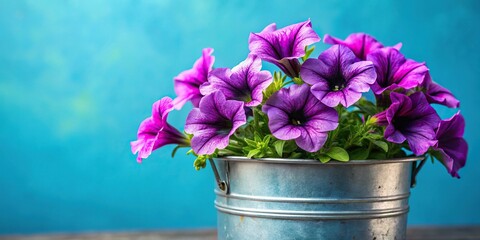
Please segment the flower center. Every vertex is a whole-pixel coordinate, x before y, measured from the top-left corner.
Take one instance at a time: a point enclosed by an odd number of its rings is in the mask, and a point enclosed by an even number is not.
[[[294,125],[296,126],[303,125],[307,120],[303,113],[299,112],[294,112],[294,113],[290,115],[290,122]]]
[[[400,130],[407,128],[407,126],[411,123],[413,119],[411,119],[407,117],[399,116],[397,116],[393,118],[392,123],[394,125],[395,129]]]
[[[333,85],[332,89],[333,91],[337,91],[341,90],[345,88],[345,84],[339,84],[341,85],[334,84],[336,85]]]
[[[246,94],[243,96],[242,96],[241,100],[247,103],[251,102],[252,101],[252,97],[251,95],[247,93],[248,94]]]
[[[346,83],[347,81],[344,76],[340,69],[341,68],[337,68],[336,71],[332,77],[333,78],[328,79],[330,89],[333,91],[339,91],[345,88]]]
[[[244,101],[242,102],[248,103],[252,101],[252,90],[248,89],[250,88],[246,86],[245,87],[237,89],[234,90],[235,94],[235,95],[234,99],[240,101]]]
[[[216,133],[219,135],[228,135],[233,127],[233,123],[231,121],[227,120],[225,121],[223,121],[217,122],[217,126]]]

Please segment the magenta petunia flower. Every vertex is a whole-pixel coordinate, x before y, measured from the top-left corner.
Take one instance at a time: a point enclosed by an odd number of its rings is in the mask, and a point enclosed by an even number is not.
[[[211,48],[205,48],[202,52],[202,56],[194,62],[193,68],[188,70],[184,71],[174,78],[174,89],[178,97],[174,101],[174,107],[179,110],[187,101],[191,101],[194,107],[198,107],[199,102],[202,97],[199,88],[203,83],[207,82],[208,76],[213,67],[214,62],[215,58],[212,54],[214,50]]]
[[[199,104],[199,108],[194,108],[187,117],[185,127],[185,132],[192,134],[191,145],[195,153],[200,155],[205,154],[210,154],[214,153],[216,149],[223,149],[228,146],[230,137],[238,128],[246,123],[246,117],[244,109],[244,103],[236,100],[227,100],[222,92],[217,91],[202,98]]]
[[[302,85],[293,85],[288,88],[284,88],[272,95],[267,101],[262,110],[268,115],[269,123],[268,123],[270,130],[275,137],[282,140],[294,140],[299,147],[309,152],[316,152],[323,146],[328,136],[328,132],[337,128],[338,124],[338,113],[333,109],[323,104],[311,93],[308,85],[304,84]]]
[[[387,90],[393,90],[398,88],[411,89],[421,85],[423,82],[428,70],[424,63],[419,63],[410,59],[406,59],[397,49],[390,47],[379,49],[374,51],[367,56],[367,60],[372,61],[375,66],[377,74],[377,80],[371,87],[373,92],[378,95]]]
[[[384,135],[385,139],[391,142],[399,144],[403,143],[406,139],[413,153],[418,156],[424,154],[429,148],[437,143],[435,135],[435,130],[440,120],[440,119],[436,112],[430,105],[426,99],[425,95],[421,92],[417,92],[409,96],[394,92],[390,93],[390,96],[392,103],[389,108],[375,116],[378,124],[386,126],[386,129]]]
[[[462,115],[458,112],[451,118],[440,122],[436,131],[436,137],[438,141],[434,148],[440,155],[440,159],[447,169],[450,174],[454,177],[459,178],[458,171],[461,168],[465,166],[467,157],[468,147],[467,143],[463,137],[465,126],[465,121]]]
[[[205,95],[212,93],[216,91],[221,91],[227,99],[232,99],[242,101],[244,101],[247,107],[257,106],[262,103],[263,95],[263,91],[272,83],[272,77],[269,71],[261,71],[262,66],[261,59],[254,55],[249,55],[246,60],[245,60],[231,70],[227,68],[218,68],[213,70],[210,75],[208,82],[203,84],[200,88],[200,92]]]
[[[384,47],[382,43],[378,42],[375,38],[367,34],[363,33],[353,33],[348,36],[345,40],[338,39],[327,34],[324,37],[324,42],[330,44],[338,44],[346,46],[351,49],[358,58],[362,60],[367,60],[367,55],[375,50],[379,49]],[[399,50],[403,44],[399,43],[393,47]]]
[[[460,104],[459,100],[455,98],[455,96],[447,89],[438,84],[433,81],[432,81],[431,77],[429,73],[428,72],[422,85],[423,89],[428,101],[431,103],[435,103],[447,106],[451,108],[457,108],[461,105]]]
[[[140,124],[137,135],[138,139],[131,142],[131,149],[133,154],[137,154],[137,161],[140,162],[151,154],[151,152],[167,144],[177,144],[187,146],[188,144],[188,140],[185,135],[172,126],[167,121],[168,113],[173,110],[172,98],[165,97],[153,104],[152,111],[152,116],[146,119]]]
[[[302,64],[300,75],[304,82],[312,85],[311,91],[315,97],[327,106],[334,107],[340,103],[347,108],[356,102],[361,98],[363,92],[368,92],[370,88],[370,84],[374,83],[376,79],[376,71],[371,61],[360,61],[349,48],[342,45],[335,45],[321,53],[318,59],[308,59]]]
[[[298,58],[305,56],[305,47],[321,40],[312,28],[310,20],[307,21],[291,25],[277,30],[275,23],[269,25],[261,33],[251,33],[249,39],[249,48],[252,53],[258,56],[263,60],[270,62],[278,66],[284,73],[290,77],[298,77],[300,69],[300,65]]]

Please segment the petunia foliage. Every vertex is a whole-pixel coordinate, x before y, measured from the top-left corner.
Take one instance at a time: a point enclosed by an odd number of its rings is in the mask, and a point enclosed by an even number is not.
[[[323,42],[332,45],[316,55],[314,44],[321,41],[310,20],[277,29],[275,22],[267,26],[262,31],[250,34],[248,44],[250,52],[243,61],[235,65],[214,68],[213,48],[204,48],[201,57],[197,59],[192,68],[184,71],[174,78],[175,100],[166,97],[154,103],[152,114],[140,124],[136,140],[131,142],[131,147],[139,162],[151,155],[153,151],[168,145],[176,145],[172,155],[181,147],[189,148],[187,153],[195,156],[194,166],[197,170],[205,167],[208,160],[216,157],[241,156],[248,158],[274,158],[315,159],[323,163],[331,161],[354,161],[370,159],[384,160],[410,156],[429,157],[440,162],[451,176],[459,178],[459,170],[466,165],[468,145],[464,137],[465,120],[459,111],[452,117],[443,121],[432,104],[437,104],[452,108],[458,108],[461,102],[446,88],[433,81],[426,63],[407,58],[400,50],[401,43],[391,47],[385,46],[370,35],[363,33],[353,33],[343,40],[326,34]],[[183,134],[167,121],[168,114],[183,107],[189,100],[193,106],[186,119]],[[262,61],[272,63],[279,68],[273,72],[262,69]]]

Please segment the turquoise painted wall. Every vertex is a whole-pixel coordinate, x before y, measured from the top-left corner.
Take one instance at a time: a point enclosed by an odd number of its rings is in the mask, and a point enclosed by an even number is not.
[[[480,86],[480,26],[480,1],[360,1],[298,1],[294,4],[287,2],[247,1],[82,1],[16,1],[0,0],[0,234],[15,233],[148,229],[197,228],[214,227],[216,219],[213,204],[213,177],[209,170],[197,172],[192,168],[193,159],[180,151],[177,158],[171,160],[169,147],[156,152],[139,166],[129,149],[129,141],[134,140],[138,124],[149,115],[151,103],[165,95],[174,96],[172,78],[181,71],[190,68],[203,47],[215,47],[216,67],[232,67],[245,58],[248,51],[248,32],[259,31],[271,21],[283,26],[311,18],[315,30],[321,35],[328,33],[342,38],[353,32],[366,31],[386,44],[404,43],[403,51],[408,57],[427,62],[436,81],[451,89],[462,102],[462,111],[468,124],[466,136],[471,148],[467,165],[460,180],[452,179],[440,164],[427,164],[418,179],[419,185],[413,191],[409,224],[480,224],[480,173],[480,138],[478,102]],[[187,111],[171,114],[171,121],[180,129]],[[438,108],[443,117],[449,117],[454,111]],[[318,49],[325,49],[325,45],[317,43]]]

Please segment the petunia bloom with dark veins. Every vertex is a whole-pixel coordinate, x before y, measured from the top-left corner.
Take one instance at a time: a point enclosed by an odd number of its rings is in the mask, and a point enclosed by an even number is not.
[[[202,50],[202,56],[194,62],[193,68],[188,70],[184,71],[174,78],[174,90],[178,97],[174,101],[174,107],[179,110],[187,101],[191,101],[194,107],[198,107],[199,102],[203,95],[200,92],[199,88],[203,83],[207,82],[210,71],[212,71],[215,58],[216,57],[212,56],[213,50],[212,48],[206,48]]]
[[[275,137],[281,140],[294,140],[299,147],[309,152],[316,152],[323,146],[328,136],[328,132],[337,128],[338,124],[338,114],[334,109],[322,104],[310,91],[310,87],[306,84],[301,85],[293,85],[288,88],[281,89],[270,97],[262,109],[268,116],[269,120],[268,125],[270,130]]]
[[[261,71],[262,66],[261,59],[254,55],[249,55],[246,60],[245,60],[231,70],[227,68],[218,68],[211,71],[208,82],[203,84],[200,88],[200,92],[204,95],[212,93],[216,91],[221,91],[227,99],[232,99],[245,102],[245,106],[250,107],[257,106],[262,103],[263,95],[263,91],[272,83],[272,77],[270,71]]]
[[[246,117],[244,109],[244,103],[236,100],[227,100],[221,91],[217,91],[206,96],[201,99],[199,104],[199,108],[193,108],[187,117],[185,127],[185,133],[193,134],[193,138],[191,140],[191,146],[195,153],[201,155],[214,153],[216,149],[223,149],[228,146],[230,137],[238,128],[246,123]]]
[[[370,88],[370,84],[374,83],[376,79],[376,71],[371,61],[360,61],[349,48],[342,45],[335,45],[321,53],[317,60],[312,58],[306,60],[302,65],[300,75],[304,82],[312,85],[311,91],[315,97],[327,106],[334,107],[340,103],[347,108],[356,102],[361,98],[363,92],[368,92]]]
[[[259,33],[251,33],[249,37],[249,48],[252,54],[259,56],[263,60],[270,62],[276,65],[289,77],[298,77],[300,69],[300,65],[298,58],[305,56],[305,48],[310,45],[321,40],[312,28],[310,20],[307,21],[291,25],[277,30],[275,23],[271,24]]]
[[[378,124],[386,126],[384,134],[385,139],[391,142],[399,144],[407,141],[410,148],[413,153],[418,156],[424,154],[429,148],[437,143],[435,131],[440,121],[440,119],[436,112],[430,105],[426,99],[425,95],[421,92],[417,92],[409,96],[394,92],[389,95],[392,103],[389,108],[382,112],[375,115]]]
[[[394,90],[398,88],[411,89],[420,86],[423,82],[428,70],[425,63],[420,63],[410,59],[406,59],[397,49],[390,47],[379,49],[374,51],[367,56],[367,60],[372,61],[375,66],[377,74],[377,80],[371,87],[373,92],[377,95],[381,94],[386,90]]]
[[[324,42],[330,44],[338,44],[346,46],[351,49],[358,58],[362,60],[367,60],[367,55],[375,50],[379,49],[384,47],[382,43],[378,42],[375,38],[367,34],[363,33],[353,33],[348,36],[345,40],[338,39],[327,34],[324,37]],[[399,43],[393,47],[399,50],[403,44]]]
[[[152,109],[152,116],[146,119],[140,124],[137,135],[139,139],[131,142],[131,149],[134,155],[138,153],[137,160],[139,162],[146,158],[155,150],[168,144],[176,144],[186,146],[190,143],[186,136],[167,122],[168,113],[173,110],[172,98],[165,97],[154,103]]]
[[[439,160],[444,164],[450,174],[454,177],[459,178],[458,170],[465,166],[467,157],[468,147],[467,143],[463,137],[465,126],[465,121],[462,115],[459,112],[449,119],[443,120],[440,122],[436,131],[436,136],[438,143],[434,146],[434,150],[438,153]]]
[[[428,101],[431,103],[435,103],[439,104],[444,105],[451,108],[458,108],[460,105],[460,101],[457,99],[455,97],[449,90],[434,82],[431,78],[430,74],[428,72],[427,74],[424,81],[422,85],[423,90],[426,96]]]

